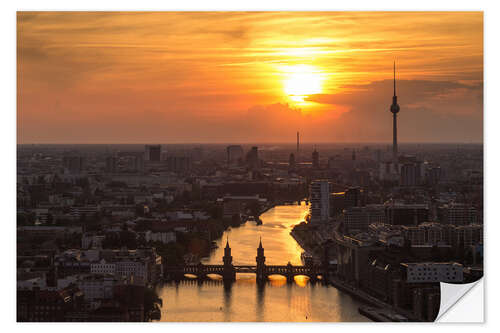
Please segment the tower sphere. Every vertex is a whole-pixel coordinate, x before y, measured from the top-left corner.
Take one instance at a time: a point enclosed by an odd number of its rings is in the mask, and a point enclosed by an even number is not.
[[[390,108],[390,111],[393,113],[398,113],[400,110],[399,104],[396,104],[398,103],[394,101]]]

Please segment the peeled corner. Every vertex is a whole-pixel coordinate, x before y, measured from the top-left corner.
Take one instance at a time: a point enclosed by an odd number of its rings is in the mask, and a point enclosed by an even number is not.
[[[464,284],[458,284],[440,283],[441,294],[440,309],[435,321],[438,322],[447,322],[454,323],[461,322],[480,323],[484,322],[484,285],[483,278],[482,278],[472,283]]]

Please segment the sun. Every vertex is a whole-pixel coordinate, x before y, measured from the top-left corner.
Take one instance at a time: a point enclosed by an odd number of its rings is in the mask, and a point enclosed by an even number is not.
[[[295,65],[293,66],[286,66],[281,68],[284,74],[283,87],[284,92],[293,102],[305,102],[304,99],[310,95],[321,93],[324,77],[323,73],[316,67],[309,65]]]

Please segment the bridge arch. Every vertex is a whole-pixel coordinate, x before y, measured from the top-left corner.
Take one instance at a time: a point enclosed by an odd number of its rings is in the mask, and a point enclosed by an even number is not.
[[[218,281],[223,279],[223,275],[222,272],[215,272],[213,273],[207,273],[206,276],[209,279],[213,281]]]
[[[268,279],[269,278],[272,277],[276,277],[285,278],[286,280],[287,276],[286,273],[278,273],[275,272],[267,274]]]

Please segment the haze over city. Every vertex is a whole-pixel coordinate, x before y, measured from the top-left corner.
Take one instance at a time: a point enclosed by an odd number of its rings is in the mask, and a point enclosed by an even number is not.
[[[417,12],[338,12],[334,13],[274,12],[141,13],[80,12],[69,15],[63,12],[18,12],[17,143],[157,143],[294,142],[296,131],[300,131],[302,142],[391,142],[391,117],[389,109],[392,93],[393,61],[396,61],[398,89],[400,142],[482,142],[483,74],[483,15],[479,12]]]

